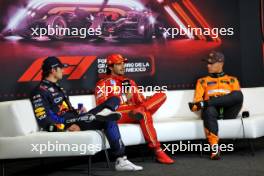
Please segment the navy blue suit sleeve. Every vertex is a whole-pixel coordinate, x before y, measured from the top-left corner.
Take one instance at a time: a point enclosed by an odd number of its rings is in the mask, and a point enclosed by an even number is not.
[[[45,92],[37,91],[35,91],[32,95],[30,99],[31,101],[35,117],[36,117],[39,127],[45,129],[43,130],[47,130],[50,125],[53,124],[60,123],[64,123],[64,119],[53,112],[51,106],[52,105],[48,98],[48,95],[45,94]]]

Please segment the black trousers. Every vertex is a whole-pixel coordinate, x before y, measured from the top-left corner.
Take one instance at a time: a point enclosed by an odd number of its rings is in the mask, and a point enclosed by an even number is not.
[[[111,148],[111,149],[116,157],[123,156],[125,152],[125,147],[121,138],[120,132],[116,121],[109,121],[105,122],[99,121],[93,120],[95,121],[79,121],[75,123],[79,126],[82,131],[85,130],[101,130],[103,129],[105,133]],[[115,111],[119,106],[120,102],[119,98],[115,97],[111,97],[103,103],[90,110],[88,113],[91,114],[95,115],[101,111],[105,108],[107,108],[113,111]],[[69,119],[78,118],[78,116],[74,113],[70,113],[70,112],[65,114],[64,119],[65,117],[65,121]],[[72,125],[72,123],[68,124],[65,124],[66,128]]]
[[[208,102],[208,107],[202,110],[202,117],[204,125],[205,128],[210,132],[216,135],[218,135],[218,125],[217,120],[221,118],[226,119],[232,119],[236,118],[238,114],[241,109],[243,102],[243,95],[241,91],[233,91],[233,92],[227,95],[222,96],[214,98],[211,98]]]

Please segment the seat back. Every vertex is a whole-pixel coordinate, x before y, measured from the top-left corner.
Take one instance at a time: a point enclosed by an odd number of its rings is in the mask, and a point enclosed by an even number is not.
[[[9,137],[25,135],[31,133],[38,131],[38,127],[33,111],[32,106],[29,100],[28,99],[26,100],[19,100],[3,102],[0,103],[0,137]]]
[[[12,101],[0,102],[0,137],[9,137],[25,135],[31,133],[38,131],[38,127],[33,111],[30,101],[28,99],[24,100],[16,100]],[[153,116],[154,121],[163,121],[172,120],[177,118],[186,119],[190,118],[192,119],[199,118],[199,114],[191,112],[188,106],[188,102],[192,101],[193,97],[193,90],[176,90],[172,91],[167,91],[167,100]],[[263,99],[264,101],[264,86],[259,88],[243,88],[242,91],[244,95],[244,102],[242,110],[249,110],[251,115],[255,115],[264,114]],[[93,95],[83,95],[81,96],[71,96],[70,100],[75,108],[77,108],[78,103],[83,103],[88,110],[95,107],[95,99]]]

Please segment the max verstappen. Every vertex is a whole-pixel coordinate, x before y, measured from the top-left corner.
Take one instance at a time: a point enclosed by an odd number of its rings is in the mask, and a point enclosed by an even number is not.
[[[41,130],[50,132],[57,131],[73,131],[71,132],[86,130],[99,130],[104,129],[107,138],[116,158],[115,169],[118,171],[135,171],[144,169],[130,162],[125,155],[125,147],[122,141],[117,123],[115,122],[121,117],[120,113],[114,111],[118,108],[120,102],[119,98],[113,97],[111,98],[87,112],[85,108],[74,109],[69,100],[69,98],[65,91],[57,82],[63,78],[63,68],[67,66],[61,63],[57,57],[49,57],[44,60],[42,67],[42,80],[38,86],[32,91],[31,100],[36,119]]]

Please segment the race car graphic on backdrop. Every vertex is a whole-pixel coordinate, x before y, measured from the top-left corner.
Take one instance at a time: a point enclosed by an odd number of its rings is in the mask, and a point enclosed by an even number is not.
[[[75,37],[91,39],[104,39],[109,38],[117,40],[128,39],[134,39],[151,40],[155,30],[154,19],[150,10],[146,9],[141,3],[135,0],[125,0],[127,1],[119,0],[31,0],[25,9],[20,9],[10,21],[8,25],[3,31],[4,35],[19,35],[25,38],[40,40],[40,37],[48,39],[62,39]]]

